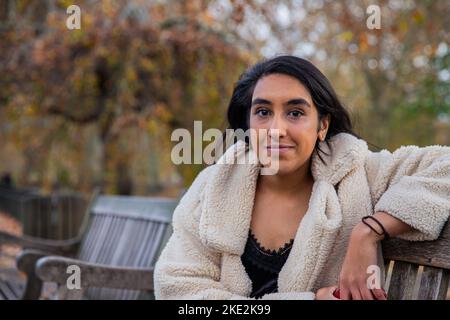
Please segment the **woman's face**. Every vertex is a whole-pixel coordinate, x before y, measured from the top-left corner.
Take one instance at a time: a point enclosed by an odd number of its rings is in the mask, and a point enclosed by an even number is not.
[[[279,154],[278,174],[288,174],[296,171],[309,162],[318,137],[325,137],[329,123],[329,118],[324,118],[319,125],[318,112],[307,89],[295,78],[282,74],[271,74],[258,80],[253,93],[250,114],[250,128],[254,129],[267,139],[265,143],[260,137],[257,142],[258,146],[267,145],[267,155]]]

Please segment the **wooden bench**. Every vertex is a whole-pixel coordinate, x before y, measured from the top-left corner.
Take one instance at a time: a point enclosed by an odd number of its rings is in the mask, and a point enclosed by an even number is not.
[[[42,195],[28,198],[23,204],[22,220],[23,228],[23,234],[35,237],[50,239],[66,239],[75,237],[80,229],[87,204],[84,198],[79,193],[70,193],[58,192],[51,195]]]
[[[39,191],[35,189],[29,188],[23,188],[19,189],[10,187],[6,187],[0,186],[0,210],[8,213],[12,216],[19,220],[22,220],[23,209],[24,207],[24,203],[31,198],[35,198],[40,196]]]
[[[385,259],[386,271],[390,271],[387,276],[386,287],[388,294],[388,299],[405,300],[445,300],[448,292],[450,276],[450,223],[447,222],[439,238],[435,241],[411,242],[398,239],[393,239],[383,242],[383,255]]]
[[[80,228],[86,208],[86,202],[84,198],[81,194],[73,192],[57,192],[50,195],[43,195],[32,189],[8,189],[0,187],[0,210],[12,216],[22,224],[23,234],[34,237],[50,239],[68,239],[76,236]]]
[[[94,203],[78,237],[74,239],[63,241],[48,241],[26,237],[18,239],[0,232],[0,240],[18,243],[35,249],[24,250],[18,261],[18,267],[29,276],[23,298],[30,299],[37,299],[41,292],[42,280],[57,282],[60,286],[59,298],[124,299],[152,298],[151,293],[153,289],[153,267],[161,250],[171,233],[170,223],[172,214],[177,202],[172,200],[125,197],[100,196]],[[383,253],[388,273],[386,284],[389,299],[407,300],[412,299],[425,299],[442,300],[446,298],[450,276],[450,224],[447,223],[438,239],[434,241],[412,242],[396,239],[383,242]],[[67,271],[68,265],[78,265],[81,270],[81,287],[88,290],[66,290]],[[61,254],[59,256],[48,256],[49,252]],[[78,259],[70,258],[71,254]]]
[[[28,276],[22,299],[39,299],[44,281],[55,282],[59,285],[58,299],[147,299],[153,297],[153,268],[162,247],[172,233],[170,224],[177,201],[172,199],[114,196],[98,196],[92,200],[78,236],[68,240],[47,240],[25,236],[20,238],[0,231],[0,243],[11,243],[22,245],[25,249],[17,260],[17,267]],[[81,273],[81,290],[68,290],[66,283],[69,276],[68,269],[71,265],[79,266]],[[0,293],[0,299],[6,297]]]

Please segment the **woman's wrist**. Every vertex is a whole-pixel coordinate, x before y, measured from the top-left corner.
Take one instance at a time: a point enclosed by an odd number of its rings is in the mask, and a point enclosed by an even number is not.
[[[352,238],[353,238],[358,241],[367,241],[376,243],[384,239],[384,236],[376,233],[370,228],[362,222],[359,222],[354,228],[352,232]]]

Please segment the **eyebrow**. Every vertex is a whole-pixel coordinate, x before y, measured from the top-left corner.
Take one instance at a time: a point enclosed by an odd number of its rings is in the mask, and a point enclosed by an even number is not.
[[[310,108],[311,108],[311,106],[305,99],[301,98],[294,98],[296,99],[292,99],[282,105],[286,106],[299,105],[304,105]],[[255,98],[252,102],[252,106],[260,104],[267,105],[272,105],[272,102],[268,100],[260,98]]]

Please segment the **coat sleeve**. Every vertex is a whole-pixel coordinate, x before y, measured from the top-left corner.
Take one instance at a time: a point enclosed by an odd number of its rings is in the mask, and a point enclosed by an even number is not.
[[[154,275],[155,295],[156,299],[217,299],[221,300],[234,299],[250,299],[250,298],[232,293],[220,282],[221,270],[221,253],[214,251],[202,244],[198,232],[201,209],[201,194],[204,190],[207,168],[200,173],[181,200],[174,212],[173,223],[173,233],[155,266]],[[315,295],[311,292],[293,292],[291,293],[277,293],[264,295],[261,299],[314,299]]]
[[[397,218],[415,229],[398,236],[399,238],[412,241],[435,240],[439,235],[450,214],[450,147],[438,146],[432,146],[421,148],[414,146],[406,146],[398,149],[392,153],[385,150],[376,153],[370,152],[365,165],[375,212],[383,211]]]

